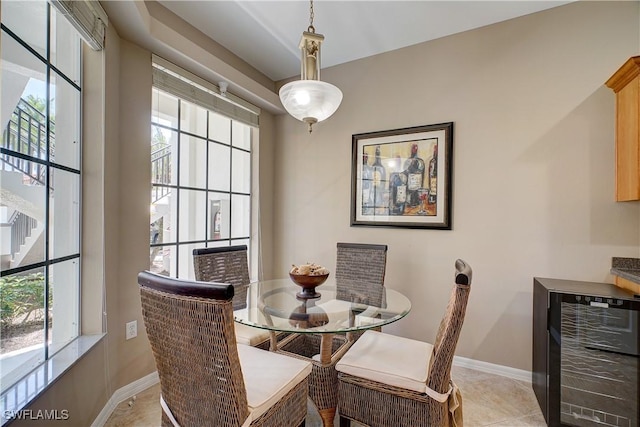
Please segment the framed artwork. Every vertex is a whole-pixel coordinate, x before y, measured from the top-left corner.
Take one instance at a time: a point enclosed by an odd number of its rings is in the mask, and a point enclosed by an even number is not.
[[[358,134],[352,135],[352,165],[351,226],[403,227],[412,228],[451,229],[453,122]]]

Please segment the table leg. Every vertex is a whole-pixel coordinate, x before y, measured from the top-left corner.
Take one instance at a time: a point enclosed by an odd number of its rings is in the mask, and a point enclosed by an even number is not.
[[[331,364],[332,357],[333,335],[335,334],[327,333],[321,335],[320,352],[320,364],[325,365]],[[327,408],[319,410],[320,415],[323,423],[323,427],[333,427],[336,411],[336,407]]]
[[[334,421],[336,412],[336,408],[326,408],[328,409],[319,410],[320,415],[323,423],[323,427],[333,427],[334,425]]]
[[[274,351],[273,352],[277,351],[278,348],[277,335],[275,331],[270,331],[270,351]]]
[[[326,333],[321,335],[320,354],[320,361],[323,365],[331,363],[332,354],[333,334],[329,333]]]
[[[353,327],[355,323],[355,313],[352,311],[354,310],[349,310],[349,327]],[[354,340],[354,336],[352,332],[347,332],[346,334],[347,340],[352,341]]]

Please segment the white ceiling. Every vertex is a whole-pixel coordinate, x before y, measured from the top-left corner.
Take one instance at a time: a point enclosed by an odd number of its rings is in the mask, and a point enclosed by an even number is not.
[[[315,0],[314,5],[315,14],[314,25],[317,32],[326,37],[322,47],[322,68],[327,67],[491,24],[565,4],[569,1],[381,1],[341,1]],[[300,68],[298,44],[302,33],[309,26],[309,2],[300,0],[280,1],[220,1],[158,0],[161,4],[231,51],[274,81],[299,76]]]

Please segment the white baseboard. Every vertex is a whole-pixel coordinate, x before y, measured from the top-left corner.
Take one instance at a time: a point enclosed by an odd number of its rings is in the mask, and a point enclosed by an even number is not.
[[[532,378],[532,374],[530,371],[522,370],[510,367],[462,357],[458,356],[454,356],[453,364],[456,366],[472,369],[483,372],[499,375],[521,381],[531,384]]]
[[[115,391],[102,410],[90,426],[93,427],[103,427],[112,413],[120,403],[125,401],[137,394],[158,383],[159,379],[157,371],[126,385]]]

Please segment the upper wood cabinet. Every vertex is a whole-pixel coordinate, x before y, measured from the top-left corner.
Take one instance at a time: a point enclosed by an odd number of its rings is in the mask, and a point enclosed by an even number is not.
[[[622,66],[605,84],[616,93],[616,201],[640,200],[640,56],[635,56],[626,61]]]

